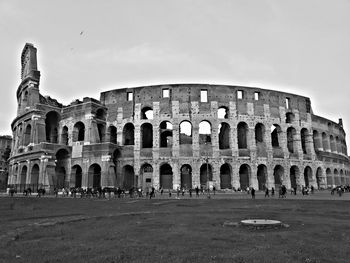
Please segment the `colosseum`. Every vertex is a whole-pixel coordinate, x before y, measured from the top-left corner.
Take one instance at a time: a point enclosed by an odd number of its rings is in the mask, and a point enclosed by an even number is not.
[[[133,187],[162,189],[191,188],[198,186],[214,186],[218,189],[234,189],[252,187],[256,189],[276,188],[283,184],[288,188],[294,187],[311,186],[322,189],[337,185],[350,183],[349,161],[342,119],[337,123],[313,114],[310,98],[283,92],[252,87],[198,84],[178,84],[147,86],[119,89],[102,92],[99,100],[86,97],[81,101],[77,99],[68,105],[63,105],[56,100],[39,94],[40,72],[37,67],[37,49],[31,44],[26,44],[21,54],[21,82],[17,91],[18,108],[16,117],[11,124],[13,135],[9,182],[19,190],[30,186],[33,190],[43,187],[49,191],[56,187],[120,187],[126,189]]]

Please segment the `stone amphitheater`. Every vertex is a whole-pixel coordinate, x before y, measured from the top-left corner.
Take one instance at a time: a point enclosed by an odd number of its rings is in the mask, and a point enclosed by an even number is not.
[[[249,186],[259,190],[277,188],[282,184],[289,188],[293,187],[312,186],[319,189],[350,183],[349,160],[342,120],[337,123],[313,113],[310,98],[288,93],[251,87],[198,84],[171,84],[118,89],[102,92],[99,100],[87,97],[65,106],[50,97],[41,95],[39,90],[40,74],[37,67],[37,49],[31,44],[26,44],[21,54],[21,82],[17,91],[18,108],[16,117],[11,124],[13,135],[9,183],[19,190],[29,187],[35,190],[42,186],[48,190],[66,187],[120,187],[126,189],[133,187],[146,188],[153,187],[167,189],[203,187],[215,187],[219,189],[245,189]]]

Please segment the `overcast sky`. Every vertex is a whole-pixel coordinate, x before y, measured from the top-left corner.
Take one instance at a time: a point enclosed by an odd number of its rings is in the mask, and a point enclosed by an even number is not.
[[[85,97],[99,98],[99,92],[117,88],[166,83],[198,83],[244,85],[289,92],[310,97],[314,113],[337,122],[339,118],[343,118],[346,132],[350,134],[349,96],[350,70],[350,0],[241,0],[146,0],[111,1],[65,0],[56,1],[40,0],[27,1],[11,0],[0,0],[0,34],[1,38],[0,75],[1,84],[0,119],[0,134],[11,134],[10,123],[16,115],[16,91],[20,81],[20,57],[22,49],[26,42],[33,43],[38,50],[38,67],[41,72],[40,92],[44,95],[49,95],[64,104]]]

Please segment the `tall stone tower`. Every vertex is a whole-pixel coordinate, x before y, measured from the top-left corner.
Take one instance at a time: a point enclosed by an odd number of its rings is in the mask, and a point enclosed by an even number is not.
[[[37,70],[37,50],[31,43],[26,43],[23,49],[21,57],[21,82],[17,90],[17,102],[18,104],[17,115],[20,115],[33,108],[35,104],[39,103],[40,96],[39,91],[40,71]]]

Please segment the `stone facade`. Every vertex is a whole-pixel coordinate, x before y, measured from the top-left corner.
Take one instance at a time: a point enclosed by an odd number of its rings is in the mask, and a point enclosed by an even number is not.
[[[0,136],[0,190],[2,189],[6,189],[6,187],[8,179],[8,171],[9,167],[7,157],[8,159],[11,149],[12,140],[11,136],[3,135],[5,136]]]
[[[336,123],[313,114],[310,98],[277,91],[238,86],[191,84],[176,84],[129,88],[102,92],[99,100],[85,98],[81,101],[77,100],[66,106],[49,97],[43,97],[39,92],[40,73],[37,69],[36,50],[32,44],[26,44],[22,53],[22,81],[17,90],[18,114],[12,123],[13,137],[9,183],[21,188],[31,185],[34,189],[40,186],[49,190],[55,187],[120,187],[128,189],[134,186],[173,189],[180,187],[187,188],[209,184],[218,188],[245,188],[249,186],[259,189],[278,187],[283,184],[289,187],[311,186],[325,188],[350,182],[348,157],[344,131],[341,119]]]

